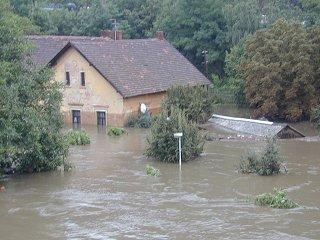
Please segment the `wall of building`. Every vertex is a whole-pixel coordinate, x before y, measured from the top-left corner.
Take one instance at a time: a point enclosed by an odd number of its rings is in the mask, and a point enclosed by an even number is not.
[[[166,94],[166,92],[159,92],[161,93],[148,94],[124,99],[124,114],[126,119],[130,114],[136,114],[139,112],[140,104],[143,103],[147,105],[151,112],[151,113],[155,114],[159,112],[161,105],[161,103],[164,98]]]
[[[96,71],[94,67],[90,66],[89,62],[85,60],[77,50],[71,48],[59,58],[56,65],[54,66],[55,80],[64,84],[66,83],[66,72],[70,72],[70,86],[64,86],[63,93],[63,100],[61,110],[64,116],[66,123],[72,123],[71,110],[81,110],[81,123],[85,125],[97,125],[97,118],[96,111],[106,111],[107,115],[107,124],[118,126],[123,124],[124,116],[123,112],[124,110],[124,106],[123,97],[113,88],[111,84]],[[81,72],[85,72],[85,78],[86,82],[85,86],[81,86]]]

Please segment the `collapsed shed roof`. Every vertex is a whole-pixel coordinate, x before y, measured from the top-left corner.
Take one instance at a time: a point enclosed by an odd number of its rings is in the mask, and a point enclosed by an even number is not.
[[[255,120],[243,118],[236,118],[227,116],[217,115],[215,113],[209,121],[210,122],[228,129],[234,131],[252,135],[263,137],[276,137],[281,139],[294,138],[298,138],[305,137],[303,134],[291,126],[287,124],[281,124],[275,123],[268,121]]]

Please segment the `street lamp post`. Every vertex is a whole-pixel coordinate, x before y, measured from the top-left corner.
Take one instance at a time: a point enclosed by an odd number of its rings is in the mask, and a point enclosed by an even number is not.
[[[181,172],[182,158],[182,153],[181,142],[181,138],[183,135],[183,133],[181,132],[179,133],[174,133],[174,138],[178,138],[179,142],[179,168]]]

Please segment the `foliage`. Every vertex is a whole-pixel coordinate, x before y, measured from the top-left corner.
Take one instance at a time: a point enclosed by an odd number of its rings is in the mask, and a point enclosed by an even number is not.
[[[152,166],[148,164],[146,166],[146,172],[148,176],[152,176],[156,177],[160,176],[160,170],[155,168]]]
[[[286,19],[295,20],[303,20],[303,14],[300,8],[296,6],[287,0],[270,0],[266,1],[248,0],[237,0],[235,1],[228,1],[223,7],[223,11],[225,18],[227,22],[227,28],[226,35],[227,39],[231,44],[231,46],[238,44],[241,40],[247,36],[252,34],[258,30],[268,27],[274,23],[277,19],[282,17]]]
[[[81,130],[72,130],[67,133],[68,144],[69,143],[71,145],[85,145],[90,144],[90,138],[88,134],[85,131]]]
[[[137,115],[130,115],[127,120],[126,125],[127,127],[136,128],[150,128],[152,124],[153,120],[153,117],[148,113],[142,114],[144,113],[140,113]]]
[[[166,109],[166,111],[170,111],[171,107],[177,107],[185,111],[186,116],[188,120],[197,123],[203,123],[207,121],[212,115],[214,106],[218,103],[218,99],[214,93],[213,89],[207,86],[176,86],[170,88],[167,92],[167,96],[163,103],[162,108]]]
[[[320,2],[317,0],[300,0],[301,4],[301,7],[304,12],[305,18],[308,26],[309,25],[320,25]]]
[[[241,71],[240,64],[243,59],[244,59],[245,51],[245,44],[248,36],[243,38],[242,39],[238,44],[231,48],[231,49],[226,55],[225,65],[226,81],[225,87],[233,91],[235,104],[240,107],[244,107],[248,105],[245,95],[244,91],[245,89],[245,83],[243,74]]]
[[[179,156],[178,141],[174,138],[173,134],[177,132],[183,132],[182,143],[182,161],[186,162],[193,159],[197,157],[202,153],[203,149],[204,141],[201,136],[198,127],[193,123],[189,123],[185,115],[185,111],[182,110],[176,107],[171,107],[170,112],[164,109],[157,118],[153,124],[151,128],[151,134],[147,140],[148,144],[146,152],[146,155],[164,162],[173,163],[177,163],[179,160]]]
[[[168,40],[176,47],[195,65],[204,72],[204,63],[203,65],[204,57],[202,51],[204,50],[208,51],[208,63],[210,72],[222,74],[225,52],[229,46],[225,40],[226,23],[222,13],[222,1],[218,0],[182,0],[178,1],[174,0],[167,0],[163,2],[162,10],[158,16],[154,24],[154,29],[160,29],[165,32]]]
[[[271,138],[267,139],[267,144],[261,155],[259,155],[256,153],[252,151],[247,154],[247,156],[242,157],[240,160],[239,168],[241,173],[255,173],[261,175],[272,175],[280,173],[281,165],[282,160],[280,156],[279,150],[277,147],[277,143],[275,138]]]
[[[317,128],[320,128],[320,105],[315,106],[312,110],[311,115],[311,119],[317,126]]]
[[[282,190],[278,189],[274,189],[273,193],[265,193],[257,196],[255,200],[255,203],[260,206],[268,206],[274,208],[285,209],[289,209],[298,207],[299,205],[294,202],[286,197],[286,192],[285,192]]]
[[[125,130],[122,128],[115,127],[112,127],[108,128],[108,130],[107,134],[110,136],[119,136],[125,133]]]
[[[67,144],[63,137],[61,130],[63,123],[60,113],[60,105],[62,98],[59,85],[51,80],[52,74],[50,70],[46,69],[36,69],[27,61],[25,56],[30,52],[30,46],[24,37],[25,33],[29,32],[28,26],[29,22],[24,19],[12,13],[8,1],[0,1],[0,97],[0,168],[9,167],[13,167],[20,172],[35,172],[53,170],[64,164],[68,150]]]
[[[311,62],[312,50],[312,45],[308,39],[308,35],[305,28],[298,23],[291,23],[281,19],[276,22],[270,29],[257,31],[252,37],[247,40],[245,51],[245,59],[241,62],[240,66],[245,79],[245,88],[246,98],[249,104],[254,110],[254,117],[266,117],[270,119],[280,119],[288,121],[297,121],[309,117],[311,109],[316,99],[315,83],[313,69]]]

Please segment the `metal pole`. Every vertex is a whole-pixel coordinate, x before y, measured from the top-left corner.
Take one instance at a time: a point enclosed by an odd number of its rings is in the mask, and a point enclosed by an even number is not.
[[[179,137],[179,164],[180,170],[181,172],[182,158],[182,154],[181,151],[182,153],[181,144],[181,137]]]

